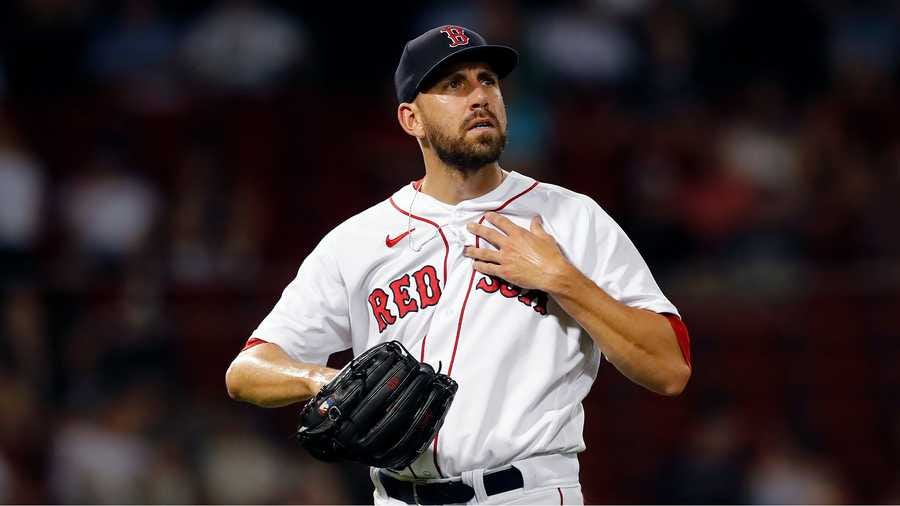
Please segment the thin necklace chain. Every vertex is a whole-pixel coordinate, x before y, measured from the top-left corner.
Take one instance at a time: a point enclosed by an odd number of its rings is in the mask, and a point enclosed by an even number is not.
[[[416,246],[413,242],[413,237],[411,223],[412,225],[412,214],[413,206],[417,197],[421,190],[421,188],[424,184],[424,177],[421,182],[416,186],[416,191],[410,203],[407,214],[408,219],[407,228],[408,249],[418,253],[421,249],[422,245]]]

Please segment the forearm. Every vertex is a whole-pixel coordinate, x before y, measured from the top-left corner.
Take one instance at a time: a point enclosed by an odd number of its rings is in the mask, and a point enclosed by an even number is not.
[[[337,374],[337,370],[317,365],[298,362],[292,359],[278,346],[270,343],[264,343],[244,351],[237,356],[226,372],[226,385],[230,396],[234,399],[265,407],[280,407],[307,400],[316,394],[321,388]]]
[[[548,288],[548,292],[562,308],[586,330],[611,363],[628,378],[650,390],[665,395],[677,395],[683,390],[690,376],[690,368],[683,359],[675,334],[666,318],[654,312],[630,307],[615,300],[591,280],[572,266],[567,272],[562,273]]]

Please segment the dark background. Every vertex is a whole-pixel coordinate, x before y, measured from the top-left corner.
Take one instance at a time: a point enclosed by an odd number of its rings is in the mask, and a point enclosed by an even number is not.
[[[264,410],[228,400],[223,372],[314,245],[332,227],[424,174],[419,151],[397,126],[391,77],[405,41],[436,25],[458,23],[521,50],[521,66],[502,84],[512,126],[502,166],[595,197],[636,242],[664,291],[681,310],[693,338],[694,376],[682,397],[664,398],[648,393],[605,364],[588,399],[581,478],[587,502],[763,503],[900,502],[900,234],[900,138],[898,134],[898,3],[872,1],[599,0],[548,4],[537,2],[227,2],[17,0],[0,7],[0,502],[105,503],[339,503],[372,501],[365,469],[312,462],[290,439],[297,408]]]

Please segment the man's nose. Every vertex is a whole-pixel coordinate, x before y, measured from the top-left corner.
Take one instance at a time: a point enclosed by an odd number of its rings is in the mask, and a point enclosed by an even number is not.
[[[478,82],[473,88],[470,94],[470,108],[474,110],[479,109],[483,109],[488,107],[488,95],[482,83]]]

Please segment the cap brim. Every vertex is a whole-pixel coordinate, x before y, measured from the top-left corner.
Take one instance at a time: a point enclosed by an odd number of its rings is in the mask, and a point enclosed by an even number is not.
[[[464,61],[472,61],[483,62],[489,65],[497,75],[499,79],[505,78],[516,66],[518,62],[518,52],[510,47],[499,45],[485,45],[466,48],[451,54],[434,64],[421,78],[414,89],[414,94],[408,101],[414,99],[415,95],[427,88],[441,77],[443,71],[453,64]]]

